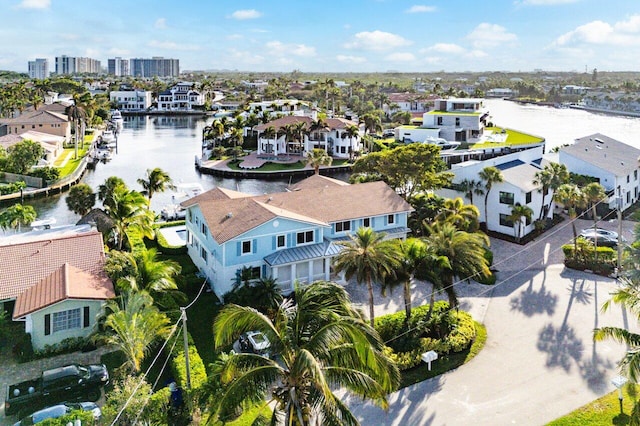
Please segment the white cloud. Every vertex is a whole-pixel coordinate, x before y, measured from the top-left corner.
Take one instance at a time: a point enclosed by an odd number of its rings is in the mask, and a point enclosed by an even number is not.
[[[255,54],[251,52],[247,51],[242,51],[235,49],[228,49],[228,57],[234,61],[232,62],[238,62],[242,64],[253,65],[262,64],[265,59],[263,56]]]
[[[386,32],[376,30],[371,32],[362,32],[355,34],[354,39],[350,42],[346,43],[343,47],[350,49],[358,49],[378,51],[383,51],[412,44],[412,42],[398,35]]]
[[[579,27],[560,36],[552,43],[552,47],[570,47],[581,44],[623,46],[640,45],[640,15],[633,15],[626,20],[617,22],[612,25],[606,22],[598,20],[590,22]]]
[[[231,14],[231,18],[239,20],[243,20],[254,19],[258,18],[262,16],[262,13],[254,9],[248,9],[244,10],[238,10],[234,12]]]
[[[364,63],[367,61],[365,57],[349,55],[337,55],[336,58],[339,62],[350,63]]]
[[[18,7],[28,9],[45,9],[49,8],[51,4],[51,0],[23,0],[18,6]]]
[[[185,51],[193,51],[201,49],[196,45],[180,44],[173,42],[169,41],[165,41],[151,40],[148,44],[149,47],[151,47],[168,50]]]
[[[487,48],[496,47],[503,44],[517,41],[517,37],[515,34],[507,32],[506,28],[496,24],[484,23],[480,23],[467,37],[475,48]]]
[[[384,58],[386,61],[401,62],[411,62],[416,61],[416,60],[415,56],[411,53],[407,52],[396,52],[398,53],[393,53],[388,55]]]
[[[514,2],[517,4],[537,6],[555,5],[562,4],[576,3],[577,2],[581,0],[523,0],[519,2]]]
[[[446,43],[438,43],[434,45],[429,47],[424,51],[431,52],[435,52],[449,54],[460,54],[465,52],[464,48],[456,44]]]
[[[436,6],[419,5],[413,5],[413,6],[406,10],[405,9],[405,13],[426,13],[433,12],[436,10]]]
[[[277,41],[273,41],[266,43],[266,47],[269,52],[269,54],[280,57],[284,57],[288,55],[291,55],[303,57],[312,57],[316,55],[315,47],[308,46],[303,44],[285,44],[281,42]]]
[[[167,28],[166,19],[164,18],[159,18],[155,21],[154,26],[155,28],[163,30]]]

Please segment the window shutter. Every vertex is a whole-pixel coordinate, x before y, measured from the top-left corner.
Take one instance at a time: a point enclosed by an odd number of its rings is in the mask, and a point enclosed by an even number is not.
[[[385,226],[388,225],[388,217],[386,214],[384,217],[384,224]]]
[[[90,323],[90,308],[89,306],[85,306],[84,308],[83,317],[83,327],[85,328],[89,327]]]
[[[273,236],[272,241],[272,248],[274,251],[277,247],[277,236]]]
[[[46,336],[51,334],[51,316],[50,314],[46,314],[44,318],[44,332],[45,336]]]
[[[242,246],[241,248],[242,243],[241,242],[237,242],[237,256],[240,256],[242,253]]]
[[[254,254],[257,253],[257,239],[253,239],[252,242],[252,251]]]

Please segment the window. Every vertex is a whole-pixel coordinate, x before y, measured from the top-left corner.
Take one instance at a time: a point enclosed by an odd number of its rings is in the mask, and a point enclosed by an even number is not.
[[[502,226],[513,227],[513,223],[508,217],[510,216],[506,214],[500,214],[500,225]]]
[[[204,222],[201,225],[201,230],[202,234],[206,237],[207,235],[208,229]]]
[[[348,231],[351,229],[350,224],[351,226],[351,222],[349,221],[342,221],[344,222],[339,222],[335,223],[335,233]]]
[[[630,175],[627,175],[627,179],[626,180],[628,184],[630,181]]]
[[[509,192],[502,192],[502,190],[499,194],[499,202],[502,204],[513,205],[514,203],[514,194]]]
[[[443,117],[437,117],[437,125],[442,125],[443,123]]]
[[[460,119],[461,118],[457,117],[455,119],[455,126],[458,127],[460,126]]]
[[[244,254],[248,254],[252,252],[251,241],[252,240],[242,241],[242,247],[241,252],[244,256]]]
[[[531,203],[532,199],[532,192],[530,191],[526,193],[526,204],[527,204]]]
[[[393,214],[391,214],[387,216],[387,223],[390,225],[395,223],[395,215]]]
[[[202,246],[200,253],[202,259],[204,260],[205,264],[207,263],[208,259],[208,254],[205,248],[203,247]]]
[[[314,232],[312,231],[307,231],[305,232],[301,232],[297,233],[297,244],[303,244],[312,243],[314,240]]]
[[[638,171],[636,170],[634,170],[634,180],[636,180],[637,182],[638,178]]]
[[[80,328],[81,324],[81,312],[80,308],[79,308],[58,312],[53,313],[52,322],[52,329],[53,333],[60,331],[70,330],[73,329]]]
[[[286,239],[285,235],[279,235],[277,236],[276,247],[279,248],[284,248],[286,245]]]
[[[186,233],[186,241],[188,245],[192,245],[193,244],[192,235],[191,233],[187,228]]]
[[[258,266],[254,267],[252,267],[251,270],[250,279],[259,279],[260,277],[261,268]]]
[[[371,227],[371,219],[369,218],[364,218],[363,221],[363,227]]]

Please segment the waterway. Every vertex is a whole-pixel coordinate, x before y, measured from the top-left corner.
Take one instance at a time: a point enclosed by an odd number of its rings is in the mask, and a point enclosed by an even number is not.
[[[275,180],[263,181],[252,179],[241,180],[215,177],[198,173],[194,166],[194,157],[200,153],[202,129],[205,124],[205,119],[194,117],[155,117],[125,117],[124,128],[118,138],[118,151],[109,162],[98,164],[96,170],[88,170],[82,181],[96,188],[111,176],[119,176],[133,189],[141,189],[136,179],[144,177],[147,168],[159,167],[168,172],[176,183],[200,183],[206,190],[218,186],[253,194],[283,191],[289,180]],[[640,148],[640,118],[615,116],[572,109],[561,109],[531,105],[522,105],[499,99],[487,99],[485,103],[495,125],[510,128],[544,137],[547,144],[547,152],[554,147],[571,143],[577,138],[596,133],[601,133]],[[80,218],[67,209],[65,199],[65,194],[29,202],[37,209],[39,218],[55,217],[58,224],[74,223]],[[165,205],[171,202],[171,194],[159,193],[152,198],[152,208],[158,211]]]

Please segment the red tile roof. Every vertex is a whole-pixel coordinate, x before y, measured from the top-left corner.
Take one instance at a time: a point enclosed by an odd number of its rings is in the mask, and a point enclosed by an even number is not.
[[[88,273],[98,275],[103,273],[105,257],[102,235],[97,230],[75,235],[54,236],[36,241],[30,241],[0,246],[0,301],[14,299],[20,294],[46,277],[66,263]]]
[[[85,272],[65,262],[62,266],[22,293],[17,297],[12,319],[18,319],[39,310],[64,300],[70,299],[91,300],[105,300],[115,297],[114,287],[111,281],[103,274],[98,275]]]

